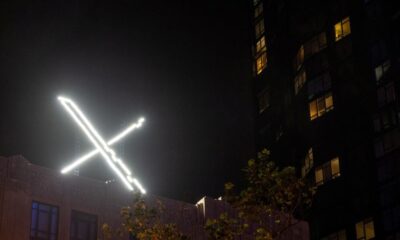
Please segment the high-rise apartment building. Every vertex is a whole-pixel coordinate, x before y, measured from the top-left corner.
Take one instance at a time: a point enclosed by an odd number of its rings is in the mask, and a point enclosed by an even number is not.
[[[300,175],[304,176],[317,186],[317,193],[308,217],[311,231],[311,239],[400,239],[400,103],[399,99],[400,65],[400,4],[394,0],[330,0],[326,1],[254,0],[252,4],[254,75],[253,79],[258,108],[256,124],[256,142],[259,148],[267,147],[271,150],[273,159],[279,164],[296,166]]]

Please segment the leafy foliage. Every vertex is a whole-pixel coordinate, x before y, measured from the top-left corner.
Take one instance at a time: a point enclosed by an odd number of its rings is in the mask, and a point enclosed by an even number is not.
[[[189,239],[178,230],[175,224],[163,223],[160,218],[161,215],[164,210],[162,203],[158,201],[155,207],[149,206],[141,196],[137,195],[134,199],[133,204],[129,207],[125,207],[121,209],[122,229],[113,230],[109,225],[105,224],[102,227],[104,239],[115,239],[118,237],[122,239],[127,239],[122,235],[127,232],[131,235],[136,237],[139,240],[184,240]]]
[[[305,180],[296,176],[295,168],[291,167],[286,167],[281,169],[273,162],[269,160],[271,154],[267,149],[259,153],[257,158],[249,160],[247,165],[244,170],[247,182],[247,186],[238,194],[235,193],[235,185],[232,183],[225,183],[225,195],[224,200],[228,202],[236,212],[235,216],[229,216],[225,213],[221,214],[219,218],[215,219],[209,219],[206,223],[205,229],[210,239],[216,240],[223,239],[234,239],[234,236],[241,236],[259,240],[266,240],[277,239],[286,229],[292,225],[294,215],[300,213],[311,205],[312,196],[315,192],[315,188],[308,186]]]

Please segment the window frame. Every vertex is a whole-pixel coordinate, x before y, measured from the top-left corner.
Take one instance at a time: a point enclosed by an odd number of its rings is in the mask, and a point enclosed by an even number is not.
[[[29,240],[42,240],[45,238],[37,236],[39,235],[37,234],[44,231],[39,230],[39,222],[40,205],[41,205],[45,206],[50,208],[49,209],[46,213],[47,215],[48,227],[47,225],[48,231],[46,232],[47,236],[47,239],[52,240],[56,240],[58,239],[59,227],[59,207],[55,205],[50,204],[34,200],[32,200],[31,205],[31,215],[30,236]],[[52,220],[54,212],[52,211],[56,208],[55,219],[55,231],[53,234],[52,230],[53,224]],[[34,221],[32,221],[34,216],[34,204],[37,204],[37,208],[35,208],[36,212],[36,217],[35,221],[36,225],[34,229]],[[33,231],[34,232],[34,236],[32,236]]]
[[[334,25],[335,41],[336,42],[340,41],[342,39],[351,34],[351,23],[350,18],[349,16],[342,19]],[[348,32],[344,32],[345,30],[345,26],[348,26]]]
[[[270,107],[270,94],[268,90],[263,90],[258,96],[258,104],[259,114],[261,114]],[[260,103],[266,103],[265,106],[266,107],[262,107],[263,104]],[[262,101],[265,100],[267,101]]]
[[[309,148],[304,159],[302,168],[301,169],[302,177],[306,176],[311,170],[313,168],[314,164],[314,160],[313,147]]]
[[[264,11],[263,4],[262,2],[258,2],[255,6],[254,4],[254,18],[256,19],[261,16],[262,16]]]
[[[307,74],[305,68],[302,68],[296,75],[294,79],[294,90],[296,96],[304,86],[306,84],[307,80]]]
[[[356,239],[359,240],[368,240],[375,239],[376,235],[375,234],[375,226],[374,222],[372,218],[368,218],[358,222],[355,225]],[[373,236],[368,236],[367,233],[366,225],[372,223],[372,232]]]
[[[266,52],[263,52],[256,57],[255,66],[256,64],[256,71],[257,75],[260,75],[265,69],[267,65],[267,56]]]
[[[327,182],[337,178],[342,175],[341,174],[340,163],[340,159],[337,155],[329,161],[324,163],[321,165],[315,167],[315,172],[314,170],[315,176],[315,184],[316,186],[320,186],[326,183]],[[338,171],[334,173],[333,170],[333,161],[337,161],[338,163]]]
[[[391,63],[390,59],[386,59],[386,60],[379,64],[374,68],[374,75],[376,82],[376,84],[379,84],[382,80],[383,76],[384,77],[391,67]]]
[[[77,234],[79,234],[79,229],[74,229],[74,234],[72,234],[72,233],[74,226],[73,224],[83,222],[87,224],[90,224],[94,223],[94,233],[93,240],[96,240],[98,237],[98,227],[99,229],[98,222],[98,216],[94,214],[89,213],[76,210],[72,209],[74,210],[71,210],[70,229],[69,228],[70,234],[70,240],[78,240],[78,237],[74,235]],[[95,220],[93,221],[83,219],[83,217],[92,218]],[[90,225],[89,226],[89,231],[88,233],[90,238]],[[75,219],[74,217],[75,215]]]
[[[312,121],[320,117],[333,110],[334,108],[334,103],[333,99],[332,92],[328,92],[323,95],[317,98],[315,98],[309,102],[309,117],[311,121]]]

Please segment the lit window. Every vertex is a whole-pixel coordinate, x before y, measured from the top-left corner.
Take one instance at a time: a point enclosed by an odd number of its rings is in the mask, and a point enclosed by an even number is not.
[[[308,82],[308,95],[309,99],[313,98],[314,96],[331,89],[331,79],[330,74],[326,72],[326,73],[323,74],[313,79]]]
[[[342,231],[336,232],[334,233],[329,235],[329,236],[323,238],[320,240],[347,240],[346,231],[344,230],[340,230]]]
[[[30,240],[57,240],[58,224],[58,208],[47,204],[37,202],[33,201],[32,204],[31,221],[31,225]]]
[[[295,95],[296,93],[296,96],[301,89],[305,83],[306,81],[306,72],[303,68],[296,76],[294,80]]]
[[[257,39],[261,37],[264,33],[265,32],[264,23],[264,19],[262,19],[256,23],[255,28],[255,34]]]
[[[332,94],[330,93],[328,93],[314,100],[309,103],[309,107],[310,119],[313,120],[323,115],[328,112],[334,108]]]
[[[321,167],[317,167],[319,168],[316,168],[315,173],[315,181],[317,186],[320,185],[322,185],[324,181],[323,175],[323,171]]]
[[[356,226],[356,234],[357,240],[365,240],[374,239],[375,237],[374,223],[372,219],[368,219],[357,223]]]
[[[257,74],[261,74],[264,69],[266,68],[267,60],[266,52],[264,52],[259,56],[257,57],[256,62],[256,68]]]
[[[303,177],[310,171],[313,166],[313,150],[311,147],[308,151],[304,161],[304,165],[302,167],[302,177]]]
[[[264,36],[262,37],[257,41],[256,46],[256,54],[258,54],[262,52],[266,51],[266,45],[265,38]]]
[[[336,178],[340,176],[340,171],[339,160],[338,156],[330,161],[325,163],[322,165],[315,168],[315,182],[317,186],[321,185],[328,181]]]
[[[334,28],[335,30],[335,40],[338,41],[351,33],[350,22],[350,21],[349,17],[347,17],[345,18],[339,22],[335,24]]]
[[[264,91],[259,97],[258,99],[259,105],[259,113],[262,113],[263,112],[270,106],[269,93],[268,91]]]
[[[384,74],[388,71],[391,65],[390,62],[390,60],[389,60],[385,61],[385,62],[381,64],[376,67],[375,68],[375,78],[377,83],[379,83]]]
[[[340,176],[340,173],[339,158],[337,157],[331,160],[332,179],[336,177]]]
[[[323,32],[318,35],[314,37],[308,41],[304,44],[304,54],[306,58],[311,56],[312,55],[317,53],[323,49],[326,48],[327,44],[326,36],[325,32]]]
[[[96,240],[97,238],[97,216],[80,212],[76,211],[72,211],[71,215],[70,236],[70,240],[83,240],[81,239],[90,240]]]
[[[254,17],[256,18],[262,14],[263,10],[263,4],[261,3],[255,7],[254,12]]]
[[[298,51],[295,58],[294,63],[294,67],[296,71],[300,70],[301,67],[304,61],[304,46],[302,45]]]

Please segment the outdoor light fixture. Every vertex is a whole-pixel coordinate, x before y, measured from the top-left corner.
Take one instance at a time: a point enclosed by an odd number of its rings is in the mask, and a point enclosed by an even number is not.
[[[120,140],[135,129],[141,127],[145,119],[141,118],[135,123],[131,125],[126,129],[106,142],[103,139],[79,108],[72,100],[60,96],[58,99],[67,111],[96,148],[96,149],[88,153],[76,160],[71,164],[61,170],[61,173],[65,174],[84,162],[90,159],[94,156],[100,153],[110,167],[116,174],[130,191],[134,190],[132,183],[136,186],[143,195],[147,192],[145,190],[137,179],[132,177],[132,173],[123,162],[110,147],[112,145]]]

